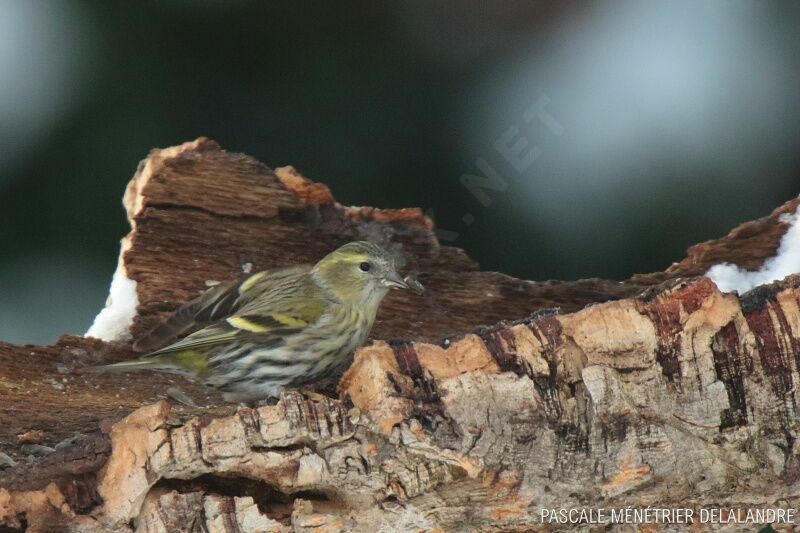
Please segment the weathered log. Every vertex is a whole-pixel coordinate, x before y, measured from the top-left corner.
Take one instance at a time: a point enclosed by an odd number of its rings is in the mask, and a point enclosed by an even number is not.
[[[627,281],[530,282],[480,270],[461,250],[438,245],[431,222],[418,209],[388,210],[340,207],[324,185],[313,183],[288,167],[273,171],[249,157],[222,151],[214,142],[204,139],[151,153],[129,184],[124,201],[132,229],[124,241],[109,305],[91,331],[105,339],[64,337],[51,347],[0,345],[0,449],[14,465],[0,470],[0,529],[95,531],[527,530],[539,524],[541,508],[726,505],[798,506],[797,412],[800,357],[800,275],[743,294],[722,294],[704,272],[724,261],[755,271],[776,253],[800,201],[792,200],[764,219],[743,225],[724,238],[692,247],[687,258],[662,272],[635,276]],[[97,375],[80,372],[85,366],[135,357],[130,341],[215,280],[230,279],[251,271],[313,261],[347,240],[379,239],[399,245],[428,291],[422,296],[392,294],[381,310],[371,344],[359,350],[332,398],[319,399],[288,391],[277,405],[253,408],[225,404],[217,395],[188,380],[157,374]],[[162,399],[175,386],[203,407],[190,407]]]

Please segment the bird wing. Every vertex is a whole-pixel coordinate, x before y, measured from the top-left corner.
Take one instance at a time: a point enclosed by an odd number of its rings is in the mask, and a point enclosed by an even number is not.
[[[281,345],[287,336],[299,333],[319,320],[333,302],[310,276],[308,267],[294,267],[289,269],[255,274],[240,282],[215,287],[183,307],[164,325],[158,327],[146,337],[151,339],[166,334],[161,340],[169,339],[177,332],[182,332],[203,321],[215,321],[209,325],[176,342],[134,361],[128,361],[92,368],[96,372],[124,372],[140,369],[154,369],[180,373],[205,379],[214,367],[224,363],[226,359],[222,346],[229,343],[256,346],[262,349]]]
[[[134,343],[134,348],[139,351],[148,351],[163,345],[168,341],[197,327],[212,324],[224,318],[232,315],[264,294],[272,293],[276,296],[287,292],[302,279],[306,278],[310,268],[307,264],[279,270],[258,272],[244,279],[220,284],[209,289],[200,296],[178,308],[169,318],[152,329]]]
[[[302,331],[316,322],[323,314],[331,303],[327,298],[321,288],[304,272],[285,272],[280,276],[273,276],[271,282],[260,287],[257,294],[248,293],[247,303],[241,305],[237,312],[202,329],[173,344],[149,354],[155,356],[173,353],[195,351],[201,348],[209,348],[234,341],[256,344],[263,347],[280,342],[285,337]]]
[[[257,333],[236,327],[226,321],[221,321],[198,331],[175,343],[135,360],[94,367],[89,370],[100,373],[126,372],[131,370],[152,369],[178,373],[204,379],[209,375],[211,369],[220,362],[213,363],[212,359],[217,349],[226,344],[235,341],[243,345],[254,344],[262,348],[277,346],[283,341],[284,336],[300,330],[289,328],[274,328],[267,332]]]

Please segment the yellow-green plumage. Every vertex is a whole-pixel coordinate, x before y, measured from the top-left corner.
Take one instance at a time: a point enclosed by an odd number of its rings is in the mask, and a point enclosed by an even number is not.
[[[259,272],[242,281],[216,286],[195,300],[184,305],[168,320],[137,341],[136,348],[149,349],[201,325],[207,325],[181,340],[154,352],[138,360],[100,367],[100,371],[115,372],[144,369],[181,373],[198,379],[224,392],[226,399],[241,401],[277,396],[282,388],[306,384],[318,379],[343,361],[356,348],[364,342],[372,326],[380,303],[390,288],[409,288],[397,273],[394,256],[381,247],[368,242],[356,242],[345,245],[325,257],[314,266],[299,266],[268,272]]]

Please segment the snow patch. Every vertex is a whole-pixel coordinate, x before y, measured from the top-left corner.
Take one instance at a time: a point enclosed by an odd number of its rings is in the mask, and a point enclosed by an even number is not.
[[[136,217],[145,206],[144,190],[157,169],[163,166],[165,160],[171,159],[195,150],[210,141],[202,137],[196,140],[165,149],[153,150],[140,166],[126,188],[123,198],[123,204],[132,231],[121,240],[121,247],[117,269],[113,276],[105,308],[97,315],[92,325],[86,333],[85,337],[95,337],[105,341],[127,340],[131,337],[130,328],[137,313],[138,304],[137,283],[127,277],[124,260],[126,252],[130,250],[136,230]]]
[[[114,274],[105,307],[96,317],[92,325],[84,336],[98,338],[104,341],[113,341],[128,340],[130,336],[130,327],[133,322],[138,305],[137,285],[136,281],[127,278],[124,267],[120,264]]]
[[[706,275],[713,280],[721,291],[726,292],[737,291],[741,294],[761,285],[782,279],[789,275],[800,272],[800,206],[794,215],[787,214],[783,215],[780,220],[791,225],[782,238],[776,256],[766,260],[759,271],[748,271],[729,263],[718,264],[709,269]]]

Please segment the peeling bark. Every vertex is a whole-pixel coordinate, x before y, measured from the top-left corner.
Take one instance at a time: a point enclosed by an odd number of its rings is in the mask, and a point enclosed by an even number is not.
[[[331,397],[308,397],[294,390],[285,393],[277,405],[254,408],[225,404],[214,393],[183,379],[155,374],[86,375],[83,366],[135,357],[125,334],[113,342],[67,336],[51,347],[0,345],[0,448],[16,465],[0,470],[0,530],[59,531],[286,531],[529,530],[538,526],[540,508],[655,506],[798,506],[797,386],[800,364],[800,276],[792,276],[742,295],[721,293],[703,273],[719,261],[754,269],[774,254],[788,225],[780,215],[796,211],[799,200],[789,202],[764,219],[743,225],[724,238],[692,247],[688,258],[659,273],[635,276],[627,281],[530,282],[482,271],[462,251],[437,244],[431,222],[418,211],[342,207],[324,185],[309,181],[289,166],[274,172],[247,156],[227,153],[210,140],[203,139],[153,153],[140,166],[126,192],[124,202],[133,231],[124,239],[118,273],[135,283],[138,306],[129,333],[134,338],[205,287],[207,281],[239,277],[245,272],[312,261],[344,242],[359,238],[385,239],[399,244],[428,290],[424,296],[392,295],[381,310],[371,344],[359,350]],[[175,405],[163,399],[169,386],[177,386],[203,407]]]

